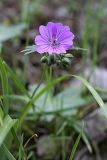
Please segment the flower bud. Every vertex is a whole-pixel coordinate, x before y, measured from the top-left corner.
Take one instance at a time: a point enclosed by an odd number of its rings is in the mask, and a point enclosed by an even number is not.
[[[64,57],[69,58],[73,58],[73,55],[69,53],[68,53],[64,55],[66,56]]]
[[[44,55],[41,59],[42,64],[43,63],[47,63],[48,62],[48,58],[45,56]]]
[[[69,58],[64,58],[63,57],[62,62],[64,65],[69,65],[71,62]]]

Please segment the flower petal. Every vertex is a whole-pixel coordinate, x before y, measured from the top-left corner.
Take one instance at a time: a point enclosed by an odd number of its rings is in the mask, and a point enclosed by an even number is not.
[[[66,38],[70,38],[71,37],[73,41],[74,37],[74,34],[71,32],[69,27],[68,26],[64,26],[57,38],[60,40],[58,41],[65,39]]]
[[[59,46],[59,47],[54,48],[50,51],[52,51],[51,54],[61,54],[66,53],[66,51],[64,47],[63,46]]]
[[[56,38],[57,29],[55,23],[51,22],[48,22],[47,27],[48,32],[50,37],[50,39]]]
[[[53,54],[54,52],[53,53],[53,48],[51,46],[48,48],[48,52],[49,54]]]
[[[74,39],[74,35],[70,32],[66,32],[62,34],[58,39],[60,42],[66,39],[70,39],[73,40]]]
[[[39,45],[41,46],[37,46],[37,52],[40,53],[44,53],[48,51],[49,46],[47,45]]]
[[[35,44],[38,45],[42,45],[47,44],[47,41],[44,39],[39,35],[35,37]]]
[[[61,43],[63,46],[64,44],[67,45],[72,45],[73,43],[73,42],[72,38],[69,38],[62,40]]]
[[[65,49],[62,45],[58,47],[57,50],[57,54],[61,54],[66,53],[66,50]]]
[[[62,46],[66,49],[64,50],[68,50],[73,47],[73,41],[71,45],[67,44],[66,44]]]
[[[43,39],[47,40],[47,42],[49,38],[49,34],[46,26],[41,25],[39,28],[39,31]]]
[[[57,37],[60,33],[63,28],[63,25],[60,23],[58,23],[48,22],[47,27],[51,40],[53,38],[57,38]]]

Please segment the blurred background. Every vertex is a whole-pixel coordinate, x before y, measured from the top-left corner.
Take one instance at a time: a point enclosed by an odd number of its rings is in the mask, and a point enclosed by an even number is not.
[[[107,0],[32,0],[0,0],[0,55],[6,62],[10,68],[9,83],[9,90],[10,94],[24,96],[20,89],[17,86],[19,80],[29,93],[33,93],[34,87],[39,83],[42,76],[43,67],[40,61],[40,55],[36,53],[30,54],[25,56],[21,51],[25,49],[25,46],[34,45],[34,39],[38,32],[39,25],[46,25],[48,21],[59,22],[69,25],[73,33],[75,34],[74,47],[78,47],[88,49],[83,51],[81,50],[71,51],[74,56],[69,67],[65,69],[61,67],[54,67],[55,76],[60,76],[71,73],[74,74],[80,74],[88,80],[94,86],[101,96],[106,104],[107,98]],[[31,160],[61,160],[68,160],[73,146],[77,137],[81,130],[81,126],[83,119],[85,122],[85,130],[76,153],[75,160],[107,160],[107,122],[99,108],[90,94],[81,84],[77,79],[69,79],[60,84],[54,89],[54,93],[56,96],[56,110],[64,94],[65,96],[64,106],[65,111],[61,112],[61,113],[52,108],[50,101],[46,102],[46,106],[38,115],[36,112],[31,112],[29,117],[23,125],[21,135],[24,134],[24,143],[35,133],[39,136],[32,138],[27,146],[27,151]],[[10,112],[11,116],[17,118],[25,102],[18,101],[18,100],[10,100],[11,107],[10,108]],[[11,149],[14,154],[17,155],[17,148],[14,143]],[[38,107],[46,98],[46,94],[37,103]],[[0,85],[0,94],[2,94],[1,83]],[[16,74],[18,78],[14,79]],[[43,79],[43,86],[45,82]],[[70,109],[66,111],[67,107]],[[57,101],[58,97],[59,101]]]

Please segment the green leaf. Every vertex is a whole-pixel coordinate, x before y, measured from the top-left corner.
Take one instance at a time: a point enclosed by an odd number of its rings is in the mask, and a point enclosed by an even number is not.
[[[16,160],[12,154],[10,152],[7,147],[3,144],[1,148],[5,155],[7,156],[8,160]]]
[[[13,72],[15,71],[11,71],[13,70],[5,63],[5,66],[7,70],[10,74],[10,75],[12,78],[17,87],[21,90],[20,91],[28,97],[30,98],[30,96],[25,87],[24,88],[24,84],[21,82],[20,77],[16,76],[18,75]]]
[[[33,46],[27,46],[24,50],[20,51],[24,53],[24,55],[30,54],[36,52],[36,45],[31,45]]]
[[[80,80],[89,90],[99,105],[104,111],[104,113],[106,116],[107,118],[107,110],[105,113],[105,106],[103,100],[101,98],[92,86],[83,78],[79,76],[73,75],[67,75],[63,76],[54,80],[46,85],[42,90],[41,88],[41,91],[37,94],[35,95],[37,96],[32,97],[32,99],[27,103],[23,109],[23,110],[19,118],[18,124],[17,124],[18,126],[17,127],[22,123],[25,117],[29,112],[29,110],[30,110],[32,106],[31,107],[32,102],[34,104],[44,93],[52,87],[59,83],[60,82],[64,80],[69,78],[74,77]]]
[[[17,120],[10,119],[12,118],[8,115],[4,118],[3,124],[4,125],[0,126],[0,147],[2,145],[6,137],[10,131],[11,129],[15,124]]]
[[[74,47],[70,50],[82,51],[88,51],[88,49],[86,49],[78,47]]]
[[[4,97],[6,95],[8,95],[8,81],[7,74],[3,60],[0,58],[0,72],[2,83],[2,87]],[[9,98],[5,97],[3,103],[4,101],[4,104],[3,109],[5,114],[9,113],[8,112],[9,104],[8,103],[8,99]]]
[[[105,116],[107,119],[107,110],[104,103],[102,99],[96,91],[89,83],[88,81],[87,81],[83,78],[79,76],[74,75],[74,77],[78,79],[86,86],[93,96],[94,98],[101,108],[102,109]]]
[[[4,114],[0,105],[0,125],[3,125],[3,120]]]
[[[77,149],[79,143],[83,132],[83,129],[82,129],[80,134],[78,136],[72,150],[69,160],[73,160],[75,155],[75,153]]]
[[[18,153],[19,157],[18,160],[22,160],[22,159],[26,160],[27,159],[23,146],[23,137],[22,135],[20,144],[19,149],[19,155]]]
[[[23,30],[27,27],[26,24],[22,23],[20,24],[8,26],[6,26],[2,24],[0,24],[0,42],[3,42],[15,37],[21,34]]]
[[[82,138],[86,144],[87,147],[90,153],[92,153],[92,148],[90,142],[86,133],[84,131],[82,134]],[[73,123],[73,126],[78,133],[81,133],[81,127],[82,127],[78,122],[74,122],[76,123]]]
[[[18,137],[16,132],[14,128],[16,127],[12,128],[14,127],[12,127],[11,131],[14,138],[15,143],[19,149],[19,155],[18,153],[19,160],[22,160],[22,157],[24,160],[24,156],[26,160],[26,155],[25,150],[23,146],[23,135],[20,140],[19,137]]]
[[[90,96],[85,97],[85,98],[81,96],[81,88],[76,89],[78,88],[68,87],[70,88],[66,88],[65,90],[53,97],[50,96],[47,91],[35,102],[35,113],[37,114],[44,115],[40,118],[45,118],[45,119],[50,121],[57,113],[61,113],[63,115],[75,115],[77,113],[78,109],[84,106],[85,106],[91,102],[92,102],[92,97]],[[30,89],[29,93],[32,95],[34,88],[38,85],[32,85],[28,88]],[[39,93],[41,89],[43,89],[45,85],[42,84],[36,93],[37,94]],[[30,112],[31,113],[33,114],[34,112],[34,110],[31,109]]]

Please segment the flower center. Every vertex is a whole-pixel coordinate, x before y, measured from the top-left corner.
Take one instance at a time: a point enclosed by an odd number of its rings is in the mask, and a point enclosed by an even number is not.
[[[55,38],[55,39],[50,40],[50,43],[52,47],[55,47],[59,45],[58,39]]]

